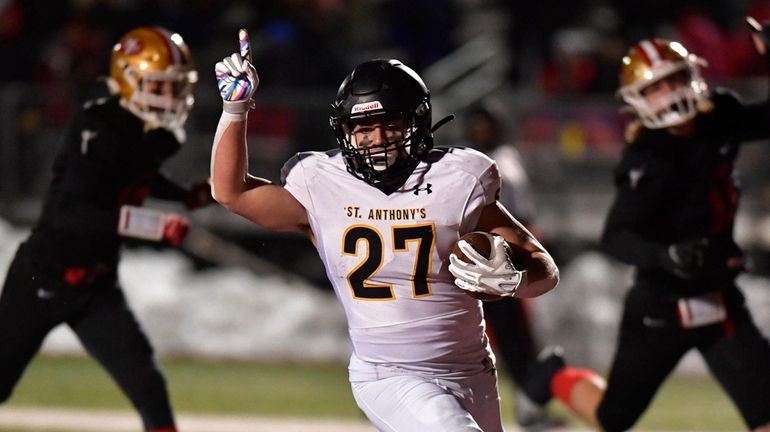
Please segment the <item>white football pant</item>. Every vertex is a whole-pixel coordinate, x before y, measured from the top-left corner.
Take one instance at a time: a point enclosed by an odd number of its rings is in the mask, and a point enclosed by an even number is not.
[[[424,377],[408,375],[391,377],[369,382],[355,382],[351,384],[355,401],[380,432],[503,432],[496,374],[488,371],[470,378],[446,379],[432,379]]]

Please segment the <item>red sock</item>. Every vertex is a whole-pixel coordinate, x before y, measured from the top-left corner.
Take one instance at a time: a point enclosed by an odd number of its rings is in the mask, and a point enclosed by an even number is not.
[[[572,390],[579,381],[584,379],[590,381],[594,380],[596,376],[595,372],[589,369],[582,369],[571,367],[564,367],[553,376],[550,387],[553,396],[558,399],[567,407],[572,409],[571,398]]]

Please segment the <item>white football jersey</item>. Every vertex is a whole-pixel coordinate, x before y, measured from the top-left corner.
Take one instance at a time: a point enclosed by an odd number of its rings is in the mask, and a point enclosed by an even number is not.
[[[451,248],[461,235],[473,230],[483,207],[495,202],[500,188],[500,178],[494,161],[476,150],[464,148],[434,149],[416,169],[400,189],[388,195],[350,174],[339,151],[300,153],[286,163],[282,172],[283,185],[306,208],[318,251],[346,315],[354,352],[350,367],[351,381],[370,379],[373,372],[381,376],[382,370],[372,371],[372,365],[391,367],[395,370],[417,371],[428,374],[477,373],[489,364],[491,353],[486,336],[481,304],[456,286],[447,268]]]

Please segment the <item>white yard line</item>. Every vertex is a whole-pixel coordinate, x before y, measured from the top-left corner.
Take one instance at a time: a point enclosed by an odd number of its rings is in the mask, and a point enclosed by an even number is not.
[[[23,407],[0,407],[0,430],[10,427],[21,428],[91,432],[138,432],[143,429],[137,414],[127,411],[113,411]],[[376,432],[376,430],[364,420],[358,421],[330,419],[308,419],[241,416],[202,415],[182,413],[177,415],[178,428],[183,432],[212,432],[217,431],[240,432],[304,432],[308,431],[321,432]]]
[[[54,408],[0,406],[0,431],[10,428],[38,430],[92,432],[142,432],[142,427],[138,415],[130,411],[93,410]],[[348,419],[306,418],[285,418],[254,416],[224,415],[205,415],[182,413],[176,415],[180,432],[215,432],[219,431],[242,432],[377,432],[364,418],[358,421]],[[551,432],[590,432],[590,429],[582,428],[563,428],[551,430]],[[506,431],[511,432],[521,431],[516,426],[506,424]],[[671,432],[686,432],[684,431],[667,431]]]

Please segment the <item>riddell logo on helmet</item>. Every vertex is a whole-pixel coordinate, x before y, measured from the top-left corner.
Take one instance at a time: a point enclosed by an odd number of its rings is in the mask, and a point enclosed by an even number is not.
[[[364,103],[354,105],[351,110],[351,114],[370,111],[374,110],[383,109],[382,104],[378,101],[374,101],[370,102]]]

